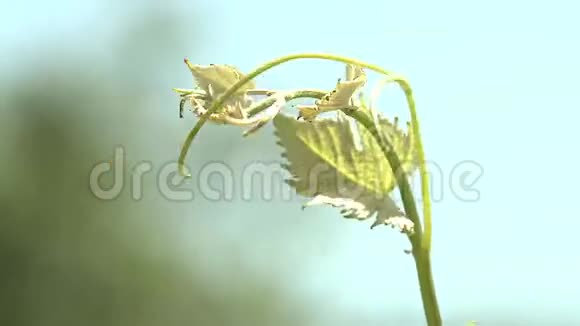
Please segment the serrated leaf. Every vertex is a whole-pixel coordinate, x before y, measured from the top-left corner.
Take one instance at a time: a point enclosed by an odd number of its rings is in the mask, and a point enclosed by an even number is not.
[[[293,177],[288,182],[299,194],[313,199],[305,206],[316,204],[327,204],[343,209],[343,216],[349,218],[366,219],[378,212],[377,219],[373,225],[388,223],[390,218],[404,215],[389,195],[395,187],[395,178],[387,161],[370,133],[356,123],[362,147],[359,151],[355,145],[351,128],[347,119],[322,119],[311,122],[298,121],[288,116],[280,114],[273,120],[280,143],[285,150],[284,155],[289,162],[286,167]],[[413,149],[413,138],[387,119],[380,117],[379,122],[380,130],[388,137],[401,160],[406,173],[412,172],[417,166]]]

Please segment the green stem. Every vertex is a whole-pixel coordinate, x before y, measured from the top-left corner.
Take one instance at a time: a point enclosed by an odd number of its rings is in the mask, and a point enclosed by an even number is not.
[[[312,89],[303,89],[305,90],[288,91],[284,91],[285,95],[284,97],[285,101],[290,101],[299,98],[320,98],[325,95],[324,91]],[[259,102],[253,106],[248,109],[248,117],[252,117],[270,107],[276,101],[276,97],[271,96],[270,97]],[[271,93],[275,93],[278,91],[270,91]]]
[[[379,145],[395,176],[402,199],[405,211],[408,218],[415,224],[414,233],[409,236],[413,249],[413,254],[415,261],[425,315],[429,326],[440,326],[442,322],[438,306],[431,268],[430,257],[430,251],[425,249],[422,245],[423,232],[420,219],[416,208],[414,196],[400,160],[389,141],[379,132],[371,117],[363,112],[356,110],[345,110],[344,112],[356,120],[366,128],[373,136]]]
[[[391,82],[397,83],[405,93],[406,98],[411,116],[411,126],[415,139],[416,145],[415,150],[418,157],[421,181],[421,191],[423,202],[423,214],[425,225],[424,236],[422,239],[422,247],[429,252],[431,248],[432,230],[431,204],[429,192],[429,181],[422,141],[416,109],[416,106],[411,88],[409,82],[405,79],[398,76],[388,76],[387,78],[381,81],[373,92],[371,99],[371,107],[374,108],[376,99],[380,88]]]
[[[414,100],[411,88],[407,80],[399,75],[375,65],[370,64],[354,59],[330,54],[310,53],[303,53],[284,56],[265,63],[239,80],[217,99],[208,110],[198,121],[185,140],[178,160],[179,172],[185,176],[189,176],[185,168],[185,158],[193,140],[209,116],[214,113],[225,103],[226,99],[233,95],[245,84],[264,72],[285,62],[298,59],[321,59],[353,64],[382,74],[389,77],[399,85],[405,94],[410,112],[412,131],[416,139],[416,151],[419,163],[423,204],[423,215],[425,222],[425,236],[422,236],[421,225],[411,190],[398,158],[395,154],[386,147],[386,140],[377,132],[372,120],[365,115],[357,115],[356,111],[349,114],[359,118],[361,123],[366,119],[368,131],[375,130],[375,138],[379,143],[396,176],[404,203],[405,210],[416,226],[415,234],[409,237],[413,246],[413,252],[415,258],[425,312],[429,326],[441,326],[441,321],[431,274],[430,261],[431,235],[431,208],[429,190],[429,182],[424,152],[419,129],[419,124]]]
[[[423,147],[422,140],[420,133],[419,123],[416,110],[416,106],[412,90],[407,80],[397,80],[398,84],[404,92],[407,100],[411,118],[411,126],[416,142],[416,150],[418,157],[421,182],[421,192],[423,203],[423,217],[425,225],[425,231],[421,246],[425,251],[430,252],[431,248],[432,230],[431,203],[429,189],[429,179]]]
[[[425,315],[429,326],[438,326],[442,325],[442,322],[439,310],[432,273],[431,264],[430,253],[423,248],[418,248],[414,244],[413,249],[413,254],[415,262],[420,289]]]

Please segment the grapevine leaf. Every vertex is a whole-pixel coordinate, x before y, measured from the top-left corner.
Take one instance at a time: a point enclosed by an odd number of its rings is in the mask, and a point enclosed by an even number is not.
[[[362,148],[358,150],[355,145],[352,130],[348,120],[343,117],[338,119],[319,119],[312,122],[298,121],[286,115],[278,114],[274,120],[279,145],[285,149],[283,155],[289,162],[283,165],[293,176],[286,182],[302,196],[312,198],[305,206],[325,204],[340,208],[344,218],[368,219],[378,212],[374,225],[385,224],[395,225],[403,231],[408,231],[412,226],[390,196],[396,184],[395,177],[387,161],[370,133],[360,125],[356,124]],[[388,119],[379,117],[379,130],[389,139],[402,162],[402,167],[407,174],[413,172],[417,166],[416,158],[413,151],[413,134],[406,135],[396,124],[391,123]],[[368,111],[363,105],[361,109]]]

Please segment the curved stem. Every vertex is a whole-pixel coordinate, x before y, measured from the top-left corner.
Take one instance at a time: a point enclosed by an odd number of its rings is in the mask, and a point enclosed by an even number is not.
[[[418,158],[421,183],[421,192],[423,203],[423,215],[425,226],[425,230],[421,245],[423,249],[429,252],[431,249],[432,227],[431,204],[429,189],[429,178],[423,146],[420,131],[415,102],[411,88],[407,80],[402,79],[397,81],[404,92],[407,100],[411,118],[411,125],[414,136],[416,140],[416,150]]]
[[[426,166],[426,161],[421,138],[419,124],[416,110],[416,106],[412,92],[412,90],[407,80],[398,76],[393,77],[395,78],[389,77],[381,81],[377,87],[373,92],[371,99],[371,108],[374,108],[379,92],[379,88],[391,82],[397,82],[405,94],[411,116],[411,126],[416,142],[416,153],[418,157],[421,182],[421,193],[423,201],[423,214],[425,226],[424,235],[422,239],[422,246],[424,249],[429,251],[431,247],[432,229],[431,204],[429,190],[429,183],[428,172]]]
[[[363,112],[355,110],[356,111],[343,111],[356,120],[366,128],[373,136],[379,145],[395,176],[401,196],[407,217],[415,224],[414,233],[409,236],[413,249],[413,254],[415,261],[417,273],[425,315],[429,326],[438,326],[442,325],[432,274],[430,258],[430,251],[425,249],[422,245],[423,233],[420,220],[415,203],[415,199],[400,160],[389,141],[378,131],[373,119]]]
[[[327,93],[325,91],[313,89],[302,89],[304,90],[288,91],[284,91],[285,95],[284,97],[285,101],[290,101],[299,98],[314,98],[319,99]],[[273,96],[263,100],[248,109],[248,117],[251,117],[263,111],[273,104],[276,100]],[[276,91],[271,91],[272,93],[276,93]]]
[[[235,93],[240,88],[245,84],[264,72],[276,66],[288,61],[300,59],[321,59],[353,64],[358,66],[363,67],[393,78],[405,92],[411,116],[411,123],[415,137],[417,137],[416,148],[420,169],[420,175],[422,188],[423,210],[423,214],[425,221],[425,236],[422,241],[422,246],[429,251],[431,244],[431,210],[428,179],[424,152],[419,130],[419,125],[415,105],[410,86],[406,79],[399,75],[375,65],[370,64],[351,58],[331,54],[317,53],[303,53],[284,56],[265,63],[246,75],[233,85],[221,96],[214,102],[205,115],[200,118],[188,135],[182,147],[178,161],[179,171],[183,176],[191,176],[186,172],[184,163],[187,152],[193,140],[209,116],[216,111],[224,104],[225,100]]]

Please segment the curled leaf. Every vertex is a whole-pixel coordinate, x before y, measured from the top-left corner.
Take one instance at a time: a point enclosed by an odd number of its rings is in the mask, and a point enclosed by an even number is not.
[[[198,86],[205,91],[211,96],[222,94],[245,76],[234,66],[217,64],[203,65],[193,64],[186,59],[186,63],[192,74]],[[256,87],[254,81],[249,81],[238,90],[239,94],[245,92]]]
[[[336,85],[335,89],[325,95],[313,105],[299,105],[296,107],[299,111],[298,119],[302,118],[306,121],[312,121],[320,114],[326,112],[345,109],[357,109],[352,103],[352,98],[355,93],[366,84],[367,79],[363,69],[357,66],[349,65],[347,67],[347,75],[352,76],[352,80],[346,79],[348,80],[343,81],[339,79]]]
[[[227,91],[232,86],[245,76],[235,67],[230,65],[201,65],[193,64],[185,58],[185,62],[192,74],[197,88],[193,90],[189,90],[175,89],[182,97],[180,105],[180,112],[182,112],[185,103],[190,104],[193,112],[198,116],[204,115],[213,102]],[[225,102],[223,108],[209,117],[209,120],[218,123],[227,123],[223,121],[228,117],[238,119],[245,119],[247,116],[245,110],[253,103],[252,98],[245,93],[255,88],[255,84],[252,80],[244,85],[231,97]]]
[[[339,78],[335,89],[326,95],[320,100],[317,103],[320,110],[324,111],[341,109],[350,106],[350,102],[355,92],[364,86],[367,80],[366,75],[361,67],[349,65],[352,69],[352,80],[341,81]]]

